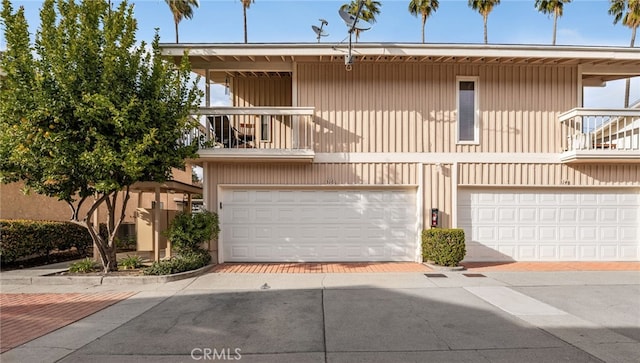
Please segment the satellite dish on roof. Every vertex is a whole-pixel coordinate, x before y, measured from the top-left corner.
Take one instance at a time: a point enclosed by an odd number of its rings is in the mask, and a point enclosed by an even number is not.
[[[353,29],[361,31],[367,30],[371,28],[371,24],[367,22],[361,18],[357,18],[357,17],[341,9],[339,11],[339,16],[343,19],[348,28],[352,31]]]
[[[319,44],[321,37],[325,37],[329,35],[323,29],[324,26],[329,24],[328,23],[327,21],[323,19],[319,19],[320,23],[321,21],[321,25],[320,27],[313,25],[311,26],[313,31],[316,33],[318,42]]]

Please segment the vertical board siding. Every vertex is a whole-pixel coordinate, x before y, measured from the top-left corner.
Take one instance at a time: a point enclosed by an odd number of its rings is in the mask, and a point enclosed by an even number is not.
[[[454,210],[452,203],[452,194],[453,190],[451,177],[453,164],[442,164],[440,168],[432,164],[425,164],[423,168],[424,176],[424,186],[423,216],[423,224],[424,228],[430,228],[431,209],[436,207],[439,211],[440,227],[449,229],[452,225],[452,214]]]
[[[537,186],[611,186],[622,187],[627,186],[636,187],[640,186],[640,165],[636,164],[580,164],[575,166],[560,164],[526,163],[460,163],[459,168],[459,185],[472,185]]]
[[[298,164],[227,164],[209,163],[205,180],[208,184],[208,205],[213,206],[217,205],[217,186],[221,184],[249,184],[306,185],[416,185],[419,181],[417,164],[411,163],[354,163]]]
[[[237,107],[276,106],[292,106],[292,79],[288,76],[282,77],[235,77],[232,84],[233,94],[233,105]]]
[[[363,62],[355,64],[351,72],[345,72],[343,64],[329,63],[298,63],[298,102],[300,106],[311,106],[316,108],[315,140],[317,152],[531,152],[550,153],[561,152],[561,134],[557,115],[577,106],[577,66],[444,63],[372,63]],[[456,76],[479,76],[480,145],[456,145]]]

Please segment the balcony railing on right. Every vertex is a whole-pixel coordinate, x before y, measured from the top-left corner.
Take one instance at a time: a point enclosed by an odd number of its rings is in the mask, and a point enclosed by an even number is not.
[[[575,108],[559,116],[559,120],[562,124],[563,154],[561,160],[565,162],[589,162],[603,160],[640,162],[632,159],[640,159],[640,109],[595,109]]]

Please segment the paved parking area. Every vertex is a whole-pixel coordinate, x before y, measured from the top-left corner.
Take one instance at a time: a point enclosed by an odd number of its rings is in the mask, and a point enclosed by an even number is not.
[[[517,264],[510,264],[511,271],[501,265],[473,267],[468,271],[431,271],[421,264],[399,264],[421,268],[415,272],[297,273],[287,263],[287,270],[239,270],[245,273],[212,273],[166,284],[80,286],[72,285],[2,285],[3,293],[1,312],[21,316],[22,321],[2,321],[3,362],[183,362],[230,359],[252,362],[513,362],[563,361],[574,362],[640,362],[640,271],[633,263],[621,265],[627,270],[591,270],[599,266],[591,264],[587,271],[565,270],[561,264],[549,265],[540,271],[517,272]],[[7,325],[18,337],[25,325],[33,323],[48,328],[28,337],[40,337],[24,343],[7,340]],[[354,264],[352,269],[373,267]]]

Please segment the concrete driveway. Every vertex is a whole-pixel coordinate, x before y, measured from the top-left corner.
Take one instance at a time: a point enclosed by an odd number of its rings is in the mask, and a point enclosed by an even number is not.
[[[468,277],[458,272],[446,272],[443,277],[428,277],[420,273],[367,274],[209,274],[178,283],[154,287],[149,286],[134,296],[85,319],[3,354],[2,361],[123,362],[184,362],[230,360],[253,362],[535,362],[543,361],[594,362],[640,362],[640,272],[485,273],[485,277]]]

